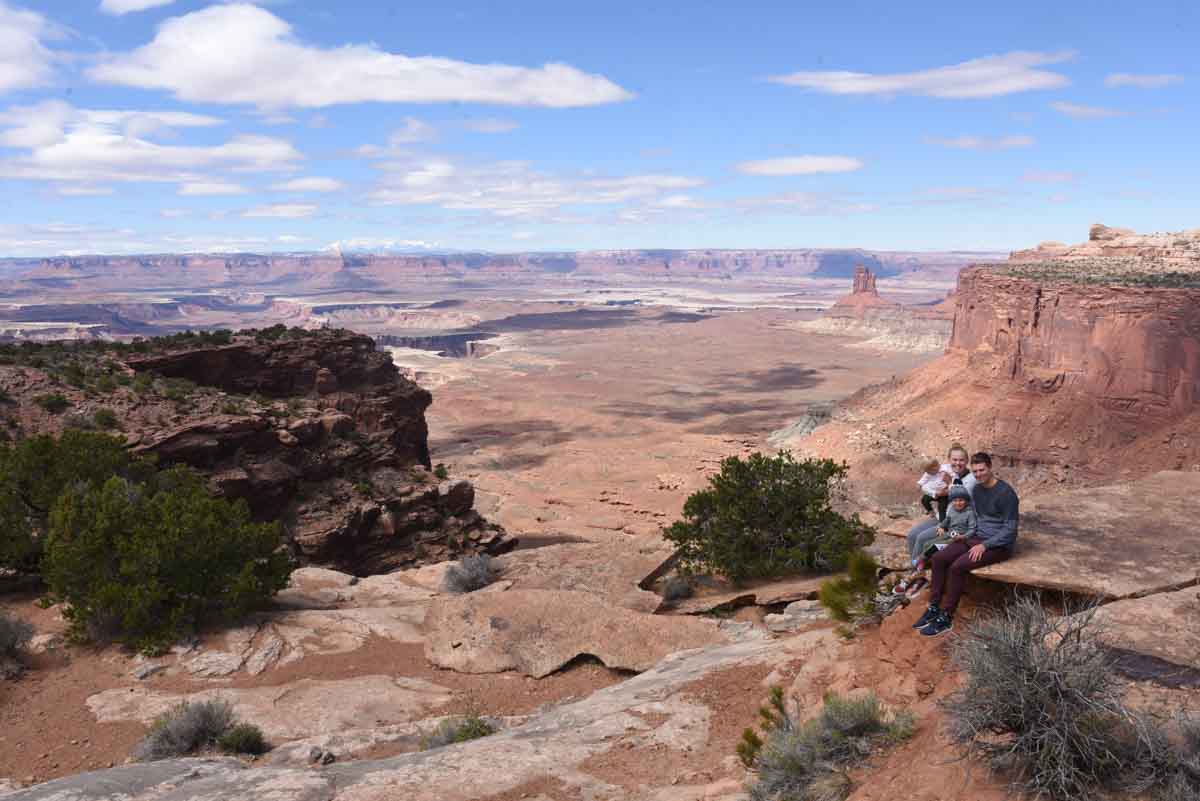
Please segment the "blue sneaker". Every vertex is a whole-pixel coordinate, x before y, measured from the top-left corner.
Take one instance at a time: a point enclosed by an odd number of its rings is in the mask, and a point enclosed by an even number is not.
[[[922,615],[911,627],[915,629],[922,629],[934,620],[942,612],[936,604],[930,604],[926,610]]]
[[[920,635],[927,637],[934,637],[939,636],[953,629],[952,618],[944,612],[939,611],[936,617],[923,628],[920,631]]]

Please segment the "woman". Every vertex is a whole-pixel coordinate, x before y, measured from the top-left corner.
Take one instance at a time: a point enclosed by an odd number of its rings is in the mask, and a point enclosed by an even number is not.
[[[968,466],[969,455],[966,449],[958,443],[953,443],[947,454],[949,470],[952,477],[951,484],[937,493],[939,502],[947,502],[950,488],[954,486],[962,486],[970,493],[976,481]],[[907,544],[913,566],[915,566],[924,548],[924,542],[935,537],[935,533],[940,520],[927,518],[916,524],[906,535]]]

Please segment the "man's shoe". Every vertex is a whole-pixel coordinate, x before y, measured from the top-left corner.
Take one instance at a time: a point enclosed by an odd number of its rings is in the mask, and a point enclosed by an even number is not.
[[[943,612],[940,612],[930,623],[920,630],[921,635],[927,637],[935,637],[952,630],[953,626],[951,617]]]
[[[942,613],[938,606],[934,604],[930,604],[926,610],[922,615],[911,627],[915,629],[922,629],[938,617]]]

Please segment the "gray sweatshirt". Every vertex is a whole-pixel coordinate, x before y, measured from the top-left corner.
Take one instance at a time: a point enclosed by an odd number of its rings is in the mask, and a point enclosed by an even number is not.
[[[954,509],[953,502],[946,512],[946,518],[939,525],[948,535],[953,534],[965,535],[969,538],[977,535],[977,521],[975,513],[969,504],[961,512]]]
[[[1019,503],[1018,496],[1009,484],[1000,479],[990,490],[977,483],[972,490],[972,503],[977,519],[978,536],[983,539],[983,543],[988,549],[1001,548],[1010,548],[1014,545],[1018,535]]]

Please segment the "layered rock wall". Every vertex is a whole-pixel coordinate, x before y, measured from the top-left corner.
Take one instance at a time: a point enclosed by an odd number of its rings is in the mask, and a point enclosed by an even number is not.
[[[1137,426],[1181,416],[1193,410],[1200,398],[1200,289],[1169,289],[1034,281],[983,268],[969,268],[960,276],[958,303],[949,347],[966,353],[972,370],[996,380],[1013,382],[1020,389],[1048,395],[1061,392],[1081,395],[1095,402],[1121,422]]]

